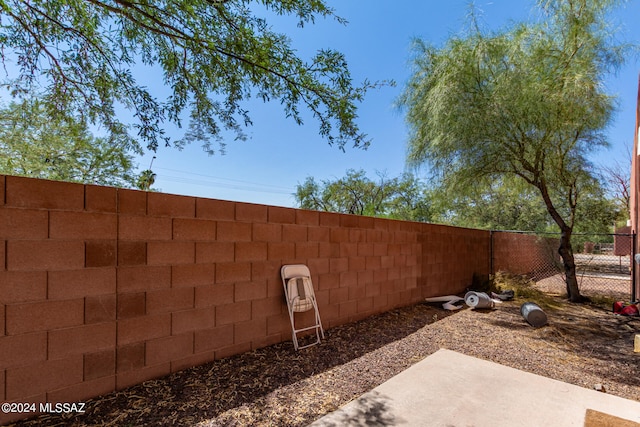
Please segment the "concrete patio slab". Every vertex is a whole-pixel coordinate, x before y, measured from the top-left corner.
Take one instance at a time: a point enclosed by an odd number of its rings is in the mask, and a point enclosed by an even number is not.
[[[584,426],[587,409],[594,410],[640,424],[640,402],[630,400],[554,380],[448,350],[441,349],[357,399],[312,423],[312,427],[345,426],[433,426],[460,427],[567,426]]]

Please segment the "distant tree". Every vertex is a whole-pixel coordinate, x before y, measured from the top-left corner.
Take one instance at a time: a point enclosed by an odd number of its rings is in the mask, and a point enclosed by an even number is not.
[[[410,173],[406,173],[394,179],[395,193],[391,198],[389,202],[389,212],[386,217],[393,219],[426,222],[432,221],[432,194],[431,189],[414,175]]]
[[[413,175],[407,174],[397,178],[388,179],[384,174],[378,173],[378,181],[373,181],[367,177],[365,171],[348,170],[346,176],[335,180],[325,180],[319,183],[312,177],[308,177],[303,184],[298,185],[295,196],[300,208],[333,212],[407,220],[420,221],[429,221],[430,211],[426,189]]]
[[[133,154],[129,149],[131,142],[126,134],[112,133],[109,137],[101,138],[92,135],[86,122],[69,118],[51,117],[43,103],[36,99],[31,99],[20,103],[11,103],[0,110],[0,173],[47,179],[116,186],[129,187],[135,186],[136,178],[133,162]]]
[[[624,162],[616,161],[611,165],[602,167],[602,172],[603,180],[606,188],[610,196],[615,201],[618,211],[617,220],[626,223],[630,216],[631,172],[631,153],[628,149],[626,155]]]
[[[320,50],[308,60],[303,60],[291,46],[291,42],[285,35],[274,32],[264,16],[291,15],[301,27],[314,22],[316,18],[333,18],[345,24],[323,0],[205,0],[136,2],[104,0],[33,0],[0,2],[0,39],[1,59],[9,72],[5,84],[15,96],[40,90],[50,110],[59,114],[78,115],[92,124],[100,124],[115,134],[121,133],[131,125],[116,118],[116,109],[124,107],[131,112],[138,138],[154,151],[159,144],[202,142],[206,151],[213,152],[212,141],[218,141],[223,149],[221,131],[229,130],[244,139],[243,127],[251,123],[249,112],[242,106],[244,101],[254,96],[265,101],[274,100],[283,107],[285,114],[299,124],[304,120],[301,108],[308,110],[319,123],[319,134],[342,149],[347,142],[365,148],[369,141],[356,124],[356,105],[373,85],[366,81],[360,86],[353,85],[344,55],[331,49]],[[148,83],[135,78],[135,67],[157,67],[171,95],[160,101],[147,87]],[[171,142],[164,130],[166,121],[181,125],[187,113],[191,122],[183,138]]]
[[[495,230],[511,230],[556,233],[560,230],[549,214],[543,201],[533,187],[514,177],[507,176],[502,179],[483,181],[479,180],[473,185],[456,191],[440,187],[432,190],[432,201],[433,221],[466,227]],[[619,215],[615,200],[607,198],[601,185],[595,182],[592,187],[583,189],[580,203],[576,209],[574,227],[574,232],[593,234],[611,234],[614,221]]]
[[[605,197],[605,192],[602,187],[598,186],[594,188],[583,192],[579,206],[576,210],[574,231],[577,233],[598,234],[610,234],[614,232],[614,224],[620,213],[617,208],[615,200]]]
[[[511,230],[544,232],[557,231],[542,201],[532,188],[510,177],[486,181],[478,180],[475,185],[456,190],[444,187],[436,188],[433,193],[434,213],[434,221],[465,227],[495,230]]]
[[[149,191],[152,185],[155,183],[156,175],[152,170],[149,169],[142,171],[138,177],[136,185],[141,190]]]
[[[612,0],[539,0],[538,4],[546,19],[537,24],[519,24],[503,32],[488,34],[472,21],[469,33],[461,37],[452,37],[441,49],[417,40],[414,71],[400,102],[407,110],[407,119],[411,128],[409,161],[414,164],[428,163],[443,181],[461,188],[474,185],[480,179],[501,179],[507,176],[517,176],[537,191],[551,217],[561,231],[559,253],[563,260],[568,295],[571,301],[581,301],[571,241],[578,207],[586,190],[594,186],[595,174],[586,154],[607,144],[604,130],[610,122],[614,108],[614,98],[604,91],[604,76],[624,62],[623,48],[614,41],[611,27],[607,26],[607,14],[618,1]]]

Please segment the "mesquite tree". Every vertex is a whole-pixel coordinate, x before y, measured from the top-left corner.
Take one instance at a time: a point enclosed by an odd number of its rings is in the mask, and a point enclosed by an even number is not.
[[[563,261],[568,295],[572,301],[581,301],[571,241],[577,208],[583,195],[594,183],[595,172],[587,157],[590,152],[607,145],[605,129],[612,119],[615,99],[604,91],[604,77],[623,62],[623,47],[612,40],[612,31],[607,26],[607,14],[617,1],[613,0],[538,0],[542,18],[539,22],[515,24],[506,30],[494,33],[482,30],[472,18],[469,32],[464,35],[451,38],[440,48],[418,40],[416,44],[413,74],[400,101],[406,112],[411,131],[408,159],[413,164],[427,163],[443,182],[454,187],[474,185],[479,180],[499,179],[505,176],[515,176],[532,186],[543,200],[549,214],[561,231],[559,253]]]
[[[36,98],[30,98],[22,102],[0,107],[0,174],[20,175],[29,177],[123,187],[133,187],[138,179],[135,172],[134,153],[129,149],[132,144],[127,134],[112,134],[108,137],[97,137],[92,134],[87,123],[71,117],[61,120],[48,114],[45,105]]]
[[[300,125],[307,110],[319,123],[319,133],[332,144],[366,146],[369,141],[356,125],[357,107],[367,89],[376,85],[365,81],[360,85],[353,84],[344,56],[333,49],[322,49],[306,60],[294,50],[288,37],[273,30],[267,18],[277,15],[291,15],[301,26],[313,23],[316,18],[332,18],[344,23],[323,0],[164,0],[135,2],[126,0],[0,0],[0,59],[5,66],[4,86],[15,95],[38,92],[48,104],[51,111],[63,115],[80,115],[82,120],[101,125],[113,134],[121,134],[132,126],[137,131],[136,140],[154,151],[160,143],[179,145],[193,141],[202,142],[206,151],[213,152],[212,142],[218,142],[223,149],[222,133],[227,129],[237,138],[246,138],[243,128],[252,122],[244,101],[253,97],[281,104],[285,114]],[[149,90],[149,67],[157,69],[168,94],[164,100]],[[167,121],[181,126],[187,115],[189,122],[183,137],[171,140],[165,131]],[[121,108],[127,109],[131,114],[122,114]]]

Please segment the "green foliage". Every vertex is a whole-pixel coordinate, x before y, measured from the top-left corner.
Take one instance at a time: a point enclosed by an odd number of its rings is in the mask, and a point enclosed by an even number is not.
[[[97,138],[92,135],[86,122],[49,115],[44,104],[37,100],[30,100],[19,103],[12,103],[0,110],[0,173],[47,179],[126,187],[132,187],[136,180],[133,163],[133,155],[128,149],[132,143],[126,134],[112,134],[107,138]]]
[[[123,107],[131,111],[137,137],[153,150],[161,143],[178,145],[195,141],[201,142],[206,150],[213,153],[212,141],[218,141],[222,149],[221,132],[228,129],[239,138],[245,138],[243,127],[252,123],[248,111],[242,107],[244,101],[252,97],[276,101],[283,106],[285,114],[299,124],[304,120],[300,108],[305,107],[319,123],[319,134],[342,148],[348,141],[359,147],[366,147],[369,141],[356,124],[356,104],[361,101],[367,89],[377,85],[366,81],[360,86],[354,86],[344,56],[331,49],[319,50],[308,62],[298,57],[287,36],[273,32],[266,19],[255,13],[261,7],[268,14],[295,16],[301,27],[319,17],[334,18],[344,23],[323,0],[245,0],[223,1],[201,0],[138,2],[120,1],[34,0],[0,2],[0,45],[3,62],[17,58],[18,74],[4,83],[17,96],[43,88],[45,101],[52,112],[69,115],[77,114],[91,123],[100,124],[114,134],[122,133],[128,126],[115,118],[116,108]],[[131,72],[138,66],[159,68],[170,94],[165,100],[158,100]],[[189,116],[189,125],[183,138],[172,142],[163,131],[167,121],[180,125],[187,112]]]
[[[346,176],[332,181],[326,180],[319,183],[312,177],[308,177],[303,184],[297,186],[295,196],[300,208],[325,211],[417,221],[428,221],[430,217],[429,197],[425,187],[412,174],[406,174],[400,177],[389,179],[383,174],[378,174],[379,180],[373,181],[367,177],[365,171],[348,170]]]
[[[544,203],[535,188],[514,177],[506,176],[500,179],[483,181],[479,180],[474,185],[457,191],[441,186],[432,191],[432,201],[433,221],[471,228],[544,232],[559,232],[558,227],[549,214]],[[613,224],[619,213],[616,201],[606,197],[602,189],[597,185],[582,193],[581,202],[576,209],[574,231],[581,233],[597,233],[608,234],[613,233]]]
[[[458,191],[444,187],[438,187],[433,193],[435,221],[464,227],[497,230],[513,230],[547,232],[553,226],[544,204],[530,186],[523,185],[521,181],[508,177],[501,179],[484,181],[479,179],[476,184]]]
[[[607,43],[603,17],[611,2],[581,2],[554,1],[540,6],[551,13],[547,21],[537,25],[518,25],[508,31],[487,35],[475,26],[465,38],[452,37],[442,49],[416,40],[415,71],[400,102],[407,109],[407,119],[412,131],[409,148],[409,161],[416,164],[429,163],[445,182],[457,188],[472,185],[480,178],[495,179],[514,174],[539,190],[546,203],[559,213],[554,219],[570,224],[581,190],[593,183],[591,167],[585,155],[606,144],[604,129],[610,120],[614,105],[612,97],[602,91],[604,72],[623,61],[618,48]]]
[[[615,220],[618,214],[615,202],[606,198],[601,194],[594,194],[586,194],[583,198],[577,210],[576,215],[574,231],[578,233],[599,233],[604,234],[613,233]]]
[[[156,175],[152,170],[148,169],[143,171],[142,171],[138,178],[136,183],[136,187],[142,190],[149,191],[152,185],[155,183]]]
[[[508,177],[517,177],[537,191],[549,214],[562,233],[560,251],[566,267],[568,292],[572,300],[580,299],[570,241],[580,201],[597,185],[593,168],[586,155],[607,145],[604,131],[612,116],[615,99],[604,91],[604,78],[606,73],[617,68],[624,60],[624,46],[618,45],[607,23],[607,14],[618,1],[612,0],[539,0],[538,4],[545,19],[536,24],[518,24],[502,32],[490,34],[479,28],[472,13],[471,29],[462,37],[452,37],[441,49],[417,39],[415,46],[414,72],[399,103],[405,107],[411,131],[408,160],[415,164],[428,163],[447,188],[466,188],[481,180],[498,180]]]

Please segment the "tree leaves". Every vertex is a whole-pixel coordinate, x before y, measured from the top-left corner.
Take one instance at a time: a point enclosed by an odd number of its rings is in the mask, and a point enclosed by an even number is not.
[[[206,0],[165,0],[148,3],[123,0],[30,0],[14,0],[0,3],[0,47],[4,51],[3,62],[15,57],[19,66],[18,75],[9,77],[4,84],[16,95],[42,90],[53,111],[79,115],[92,123],[104,125],[110,131],[120,131],[126,123],[116,118],[116,109],[121,105],[131,111],[137,140],[133,144],[143,143],[153,151],[161,144],[177,145],[198,141],[211,153],[215,151],[211,142],[218,142],[223,150],[223,131],[230,131],[239,139],[247,138],[243,128],[251,124],[249,113],[241,104],[254,96],[280,102],[285,114],[299,124],[303,124],[304,110],[309,110],[319,124],[319,133],[330,143],[342,149],[348,142],[357,147],[367,147],[369,140],[356,124],[356,107],[368,90],[379,84],[366,82],[354,86],[344,56],[332,50],[321,50],[309,61],[302,60],[292,48],[286,36],[273,32],[267,21],[254,13],[258,3],[270,13],[295,16],[300,26],[313,22],[316,17],[331,17],[344,24],[322,0],[240,0],[228,1]],[[131,70],[141,66],[162,68],[164,83],[171,93],[163,100],[148,89],[148,83],[135,78]],[[172,140],[164,133],[167,121],[181,126],[185,113],[190,119],[184,138]]]
[[[581,188],[590,186],[594,175],[586,154],[607,144],[604,129],[611,119],[614,107],[613,98],[603,91],[604,72],[619,65],[622,58],[608,53],[618,50],[619,45],[611,45],[606,28],[599,23],[613,2],[604,0],[595,3],[583,1],[559,1],[541,2],[551,13],[550,18],[537,24],[518,24],[502,32],[485,35],[476,25],[463,37],[452,37],[441,49],[418,40],[415,45],[414,73],[400,101],[406,109],[411,132],[408,160],[415,164],[427,163],[446,181],[459,187],[470,185],[480,177],[495,178],[507,175],[518,176],[544,193],[552,210],[563,213],[557,219],[571,227]]]
[[[374,181],[368,178],[364,170],[351,170],[347,171],[346,176],[335,180],[325,180],[319,183],[312,177],[308,177],[303,184],[297,186],[295,197],[301,208],[358,215],[372,216],[415,221],[428,221],[431,215],[430,202],[425,186],[412,175],[406,174],[400,177],[388,178],[384,173],[378,173],[378,180]]]
[[[562,233],[559,251],[564,261],[568,293],[572,301],[580,301],[570,240],[581,200],[596,188],[595,173],[585,154],[607,145],[604,129],[611,120],[614,108],[613,98],[604,91],[605,73],[618,67],[625,58],[619,53],[625,48],[613,40],[605,19],[616,0],[541,0],[537,3],[547,15],[543,21],[533,24],[518,24],[495,34],[483,33],[472,14],[470,29],[463,37],[452,37],[441,49],[423,42],[416,43],[415,71],[399,101],[407,110],[407,118],[411,131],[408,160],[415,164],[428,163],[446,187],[459,191],[479,180],[496,180],[517,177],[536,189],[548,212]]]
[[[56,180],[126,187],[134,186],[136,180],[130,147],[131,141],[126,133],[114,133],[108,138],[96,138],[89,132],[87,123],[69,117],[63,118],[52,116],[41,101],[35,99],[20,103],[12,103],[8,106],[0,109],[0,173]]]

